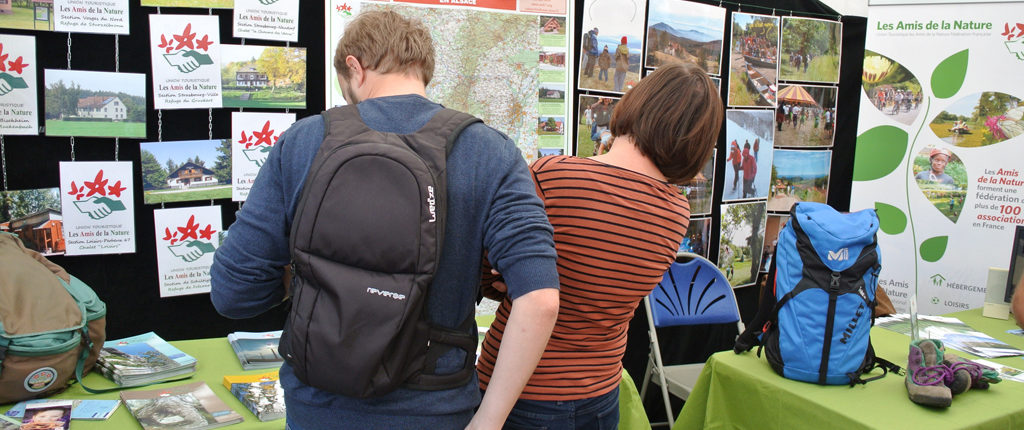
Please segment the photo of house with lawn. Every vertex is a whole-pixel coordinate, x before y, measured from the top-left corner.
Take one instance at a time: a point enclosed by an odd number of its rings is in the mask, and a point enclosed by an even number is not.
[[[254,45],[221,45],[221,71],[223,106],[228,107],[281,109],[285,108],[302,109],[306,107],[306,48],[258,46]]]
[[[45,134],[51,136],[146,138],[146,91],[144,74],[81,71],[46,69],[44,94]]]
[[[52,31],[54,28],[53,9],[53,0],[0,0],[0,28],[4,28],[45,31]]]
[[[0,191],[0,232],[16,234],[26,247],[46,255],[65,254],[66,246],[63,236],[63,222],[58,188],[43,188],[39,189]]]
[[[141,161],[140,165],[145,204],[157,204],[169,202],[207,200],[226,198],[231,198],[231,141],[227,139],[162,142],[146,142],[140,144]]]

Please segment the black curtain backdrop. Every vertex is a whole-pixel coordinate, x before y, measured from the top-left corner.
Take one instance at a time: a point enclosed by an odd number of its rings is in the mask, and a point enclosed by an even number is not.
[[[125,337],[152,330],[169,340],[226,336],[231,331],[260,331],[281,329],[287,308],[282,305],[258,317],[244,320],[228,320],[215,312],[206,294],[160,299],[157,277],[153,214],[160,206],[143,204],[138,141],[157,141],[158,114],[150,108],[147,113],[148,139],[120,139],[118,160],[135,162],[136,250],[134,254],[58,257],[50,258],[90,285],[108,306],[107,338]],[[860,77],[867,18],[851,16],[841,18],[844,27],[836,128],[828,203],[837,209],[848,210],[860,91]],[[39,136],[4,136],[8,189],[15,190],[56,187],[59,183],[59,162],[72,160],[70,138]],[[299,41],[291,46],[307,47],[307,110],[293,110],[299,118],[320,112],[325,102],[323,69],[325,64],[324,2],[301,0]],[[714,351],[730,348],[736,331],[727,327],[699,327],[668,333],[661,338],[668,351],[667,364],[703,361]],[[146,73],[148,104],[152,104],[148,15],[157,13],[157,8],[141,7],[138,0],[130,0],[131,34],[120,38],[120,72]],[[71,34],[71,66],[72,70],[115,71],[114,35]],[[36,36],[40,119],[44,100],[42,87],[43,69],[67,69],[68,33],[0,29],[0,33]],[[837,19],[840,15],[816,0],[756,0],[742,5],[724,4],[730,11],[782,15]],[[205,139],[207,135],[207,109],[162,111],[162,137],[164,141]],[[647,358],[646,322],[642,305],[630,329],[630,340],[624,364],[635,379],[642,377]],[[75,161],[110,161],[115,159],[115,142],[108,138],[75,138]],[[745,321],[751,319],[756,310],[758,293],[756,286],[736,290]],[[230,138],[230,117],[232,109],[213,109],[213,138]],[[232,11],[215,9],[211,13],[220,17],[221,44],[240,44],[242,40],[231,37]],[[223,198],[212,203],[222,206],[223,225],[226,229],[233,221],[239,204]],[[584,2],[576,1],[574,51],[579,49]],[[163,14],[208,14],[208,9],[160,8]],[[660,402],[649,399],[647,407],[653,417],[661,413]],[[207,205],[208,201],[166,204],[166,208]],[[718,166],[724,165],[724,130],[719,143]],[[284,43],[249,39],[245,44],[280,46]],[[716,184],[723,181],[725,169],[717,169]],[[715,202],[721,201],[721,191],[716,189]],[[711,219],[720,217],[717,204]],[[576,90],[569,100],[576,101],[580,93]],[[579,61],[575,61],[572,72],[575,77]],[[723,98],[728,82],[723,82]],[[728,46],[728,32],[723,43]]]

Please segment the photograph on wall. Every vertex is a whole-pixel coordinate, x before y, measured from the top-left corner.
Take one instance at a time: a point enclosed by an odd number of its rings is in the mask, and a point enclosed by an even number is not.
[[[714,187],[716,150],[712,151],[710,158],[704,165],[694,178],[684,185],[679,186],[680,191],[685,195],[688,201],[691,215],[706,215],[711,213]]]
[[[567,81],[567,73],[566,68],[567,54],[564,46],[559,46],[555,47],[543,47],[538,54],[537,70],[537,81],[542,84],[547,83],[559,83],[565,85]],[[542,105],[539,109],[543,109]]]
[[[580,116],[577,125],[577,133],[576,156],[581,157],[588,157],[605,153],[610,147],[612,138],[609,128],[611,115],[620,98],[614,97],[584,96],[580,95],[579,100],[578,111]]]
[[[721,78],[715,77],[710,77],[711,80],[715,86],[720,92],[721,89]]]
[[[836,115],[837,87],[788,84],[781,84],[778,93],[778,105],[775,118],[776,122],[775,147],[784,147],[832,146],[834,138],[834,128]]]
[[[20,36],[0,34],[0,114],[0,135],[38,135],[37,67],[35,53],[35,36]],[[0,14],[1,21],[4,15]],[[4,6],[0,5],[0,11]]]
[[[46,255],[59,255],[65,253],[66,247],[63,235],[63,219],[61,208],[60,189],[56,187],[36,189],[0,191],[0,231],[18,235],[24,245],[28,248]]]
[[[117,34],[125,35],[129,34],[129,0],[106,0],[99,2],[88,0],[52,0],[54,25],[55,31],[78,33]],[[46,4],[41,1],[33,1],[33,5]]]
[[[268,40],[298,42],[298,36],[299,14],[298,16],[299,0],[234,0],[233,15],[233,36],[237,38],[248,38]]]
[[[540,42],[541,46],[561,47],[564,49],[567,45],[566,41],[568,28],[565,16],[554,16],[540,15],[538,21],[540,28]]]
[[[153,211],[154,219],[160,297],[167,297],[193,294],[208,293],[210,289],[210,278],[209,271],[216,249],[220,246],[221,216],[221,205],[189,207],[167,209],[157,209]]]
[[[565,139],[565,131],[566,125],[564,116],[547,116],[541,115],[537,122],[538,144],[538,148],[558,147],[562,147]]]
[[[596,8],[593,0],[588,0],[583,4],[587,12],[583,18],[579,73],[577,87],[582,90],[592,90],[623,93],[637,84],[640,78],[641,58],[644,32],[645,3],[626,0],[605,0]]]
[[[773,110],[726,110],[726,138],[727,152],[725,166],[725,180],[722,199],[726,201],[745,199],[762,199],[768,197],[771,172],[775,121]]]
[[[725,8],[694,2],[675,0],[651,0],[648,13],[647,44],[644,61],[645,66],[655,68],[661,65],[675,63],[693,63],[710,74],[716,75],[720,74],[726,12]]]
[[[761,259],[760,272],[768,272],[777,246],[779,234],[781,230],[789,221],[789,215],[785,215],[769,214],[767,217],[762,255]]]
[[[915,76],[902,65],[887,57],[865,48],[862,76],[862,87],[870,102],[879,112],[893,120],[906,125],[911,125],[921,110],[922,94],[921,84]]]
[[[134,204],[133,168],[132,162],[80,162],[60,162],[61,201],[64,226],[63,230],[67,255],[85,255],[131,253],[135,252]]]
[[[230,9],[234,7],[234,3],[233,0],[141,0],[141,6],[158,7],[200,8],[207,9],[213,8],[220,9]]]
[[[212,15],[159,15],[149,15],[150,42],[154,109],[173,109],[218,108],[222,107],[220,62],[219,17]]]
[[[776,149],[774,152],[771,179],[771,195],[768,201],[767,210],[771,212],[789,212],[792,205],[798,202],[810,202],[827,203],[831,162],[831,151],[790,150]]]
[[[733,12],[731,40],[728,105],[738,107],[775,107],[776,100],[779,48],[779,17]]]
[[[711,222],[711,218],[691,218],[685,235],[680,245],[679,252],[691,252],[702,256],[708,258],[709,251],[711,244],[710,238]]]
[[[223,107],[289,109],[304,109],[306,105],[306,48],[278,47],[251,45],[226,45],[220,45],[222,99]]]
[[[752,285],[756,280],[760,267],[765,231],[766,205],[764,201],[721,205],[721,233],[718,256],[718,266],[726,276],[732,286],[737,287]]]
[[[537,159],[542,158],[547,156],[558,155],[565,155],[565,152],[563,148],[538,148],[538,152],[536,157]]]
[[[53,136],[146,138],[146,74],[83,71],[54,69],[44,69],[44,110],[46,135]]]
[[[4,0],[0,5],[0,28],[41,31],[53,31],[55,23],[53,17],[53,2],[35,2],[28,0]]]
[[[150,204],[230,198],[232,195],[232,165],[231,160],[232,152],[231,139],[149,142],[140,143],[141,162],[140,167],[144,193],[144,204]]]
[[[840,57],[842,41],[842,23],[837,21],[792,17],[782,17],[781,46],[782,60],[779,67],[779,80],[790,80],[812,82],[838,83],[839,79]]]
[[[561,115],[566,109],[565,103],[567,98],[566,93],[566,83],[540,83],[538,94],[538,110],[541,115]]]
[[[296,115],[292,113],[272,113],[232,112],[231,118],[232,124],[232,181],[232,201],[245,201],[260,169],[282,133],[295,122]]]
[[[979,147],[998,143],[1024,134],[1024,104],[1020,98],[1000,92],[982,92],[968,95],[959,99],[944,109],[928,124],[935,136],[943,141],[959,147]]]
[[[940,146],[927,146],[922,149],[913,160],[912,173],[920,191],[929,202],[944,216],[955,224],[963,208],[968,186],[968,176],[966,168],[962,160],[952,151]]]

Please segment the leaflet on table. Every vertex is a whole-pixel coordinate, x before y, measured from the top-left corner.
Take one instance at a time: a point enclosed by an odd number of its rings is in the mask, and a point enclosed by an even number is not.
[[[0,34],[0,61],[5,66],[0,69],[0,135],[38,135],[37,72],[35,50],[35,37]]]
[[[272,147],[276,144],[279,137],[295,120],[295,113],[232,112],[232,201],[245,201],[260,169],[266,160]]]
[[[237,38],[251,38],[269,40],[297,42],[298,38],[299,15],[298,14],[299,0],[234,0],[234,15],[233,36]]]
[[[947,348],[952,348],[979,356],[989,358],[1024,355],[1024,352],[990,336],[975,330],[957,318],[923,315],[918,315],[919,332],[923,338],[937,339],[942,341]],[[889,316],[877,318],[874,325],[910,336],[910,319],[909,314],[894,314]]]
[[[72,400],[71,420],[106,420],[114,413],[120,404],[120,400]],[[53,402],[47,398],[20,402],[11,407],[12,408],[4,414],[9,417],[19,418],[23,417],[25,413],[26,405]]]
[[[160,297],[166,297],[210,292],[210,276],[209,271],[213,261],[213,255],[220,243],[220,237],[217,233],[221,231],[221,205],[154,210],[154,215]]]
[[[55,31],[70,32],[109,34],[129,34],[129,7],[128,0],[53,0],[54,26]]]
[[[1011,380],[1018,382],[1024,382],[1024,371],[1019,369],[1003,365],[993,362],[981,359],[976,359],[972,362],[990,367],[998,371],[1000,376],[1002,379]]]
[[[150,15],[150,43],[153,78],[154,109],[222,108],[220,61],[219,21],[217,16],[201,15]]]
[[[60,162],[61,194],[63,229],[67,255],[83,255],[129,253],[135,252],[133,162]]]

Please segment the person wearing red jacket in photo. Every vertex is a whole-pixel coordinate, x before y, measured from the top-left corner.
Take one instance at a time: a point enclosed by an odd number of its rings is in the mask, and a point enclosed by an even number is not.
[[[743,185],[743,198],[752,197],[754,194],[753,182],[757,171],[757,163],[750,151],[750,143],[745,143],[742,155]]]
[[[730,152],[726,161],[731,161],[733,166],[734,174],[732,191],[735,191],[736,187],[739,182],[739,173],[741,169],[742,159],[742,155],[737,141],[733,140],[730,145]]]

